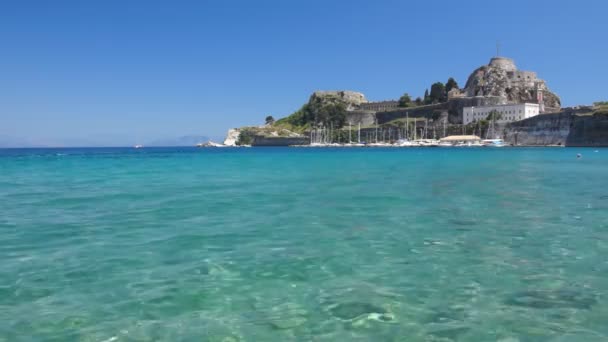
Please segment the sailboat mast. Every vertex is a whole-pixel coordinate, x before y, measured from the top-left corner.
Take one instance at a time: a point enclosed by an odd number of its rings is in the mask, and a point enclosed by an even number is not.
[[[410,113],[406,112],[406,118],[405,135],[405,139],[408,140],[409,121],[409,114]]]
[[[376,119],[375,128],[375,141],[377,144],[378,140],[378,124]]]
[[[428,124],[428,120],[429,119],[425,118],[424,134],[424,138],[422,139],[428,139],[428,129],[427,131]]]

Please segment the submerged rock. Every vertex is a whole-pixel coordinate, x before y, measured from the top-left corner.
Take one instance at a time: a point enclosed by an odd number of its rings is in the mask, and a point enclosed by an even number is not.
[[[471,329],[470,327],[462,325],[456,325],[452,326],[437,326],[432,328],[428,333],[434,336],[451,341],[458,341],[460,336],[470,331]]]
[[[274,329],[281,330],[285,330],[292,329],[304,324],[307,321],[305,317],[301,316],[296,316],[292,317],[288,317],[271,321],[270,324]]]
[[[270,324],[274,329],[281,330],[293,329],[306,323],[307,322],[308,312],[302,307],[296,303],[287,302],[280,304],[269,309],[265,314]]]
[[[447,221],[451,224],[459,226],[473,226],[477,225],[477,222],[473,220],[459,219],[450,219]]]
[[[369,303],[357,302],[348,302],[346,303],[341,303],[331,307],[329,310],[333,316],[345,321],[351,321],[360,318],[365,317],[372,320],[383,321],[385,322],[393,320],[393,315],[383,308]]]
[[[504,301],[508,305],[541,309],[564,308],[587,309],[587,310],[597,303],[597,300],[594,295],[572,290],[562,290],[548,291],[533,290],[529,291],[523,291],[515,293]]]
[[[433,323],[441,323],[459,321],[465,321],[468,317],[467,313],[464,308],[447,308],[445,309],[439,309],[435,311],[431,314],[426,317],[426,322]]]

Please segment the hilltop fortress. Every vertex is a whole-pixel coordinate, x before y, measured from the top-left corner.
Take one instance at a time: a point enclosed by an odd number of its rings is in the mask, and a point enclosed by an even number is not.
[[[496,57],[491,59],[490,63],[475,70],[468,78],[463,94],[453,94],[453,96],[463,95],[467,97],[498,97],[503,104],[532,102],[542,104],[549,110],[558,110],[561,106],[560,98],[549,90],[544,80],[538,78],[536,72],[518,70],[513,60],[505,57]]]
[[[366,126],[376,124],[382,124],[408,115],[412,117],[436,117],[441,114],[452,123],[464,123],[463,111],[467,107],[502,106],[506,105],[530,103],[539,105],[539,114],[555,112],[559,111],[561,107],[561,102],[559,97],[549,90],[545,81],[539,78],[535,72],[518,70],[515,63],[512,59],[504,57],[493,57],[489,63],[478,68],[471,73],[467,80],[465,88],[461,89],[456,88],[449,91],[446,102],[407,108],[400,107],[398,101],[392,101],[370,102],[366,101],[351,104],[347,120],[350,124]],[[353,93],[360,97],[365,98],[364,94],[353,92],[343,91],[343,93]]]

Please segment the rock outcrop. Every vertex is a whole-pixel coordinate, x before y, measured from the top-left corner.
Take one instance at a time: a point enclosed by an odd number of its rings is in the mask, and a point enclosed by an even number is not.
[[[239,139],[240,133],[241,133],[239,129],[235,128],[233,129],[229,129],[226,137],[224,141],[224,145],[229,146],[236,146]]]
[[[242,145],[261,146],[279,146],[300,145],[309,142],[309,138],[301,134],[280,128],[276,128],[266,125],[268,126],[248,127],[229,129],[223,145],[228,146],[238,146]]]
[[[351,91],[315,91],[311,96],[309,100],[309,104],[319,104],[323,105],[328,104],[333,104],[340,103],[345,105],[346,110],[350,111],[358,108],[362,104],[368,102],[363,93]]]
[[[538,78],[536,72],[518,70],[513,60],[508,58],[500,57],[496,57],[491,59],[490,63],[475,70],[468,78],[464,92],[466,97],[485,96],[483,97],[491,96],[503,98],[505,103],[514,103],[537,102],[539,90],[542,93],[543,99],[546,107],[551,108],[561,108],[561,103],[559,97],[548,89],[545,81]]]

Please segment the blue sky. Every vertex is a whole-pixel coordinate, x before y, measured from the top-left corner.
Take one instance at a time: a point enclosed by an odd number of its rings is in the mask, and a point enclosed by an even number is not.
[[[261,123],[267,114],[280,118],[299,108],[313,91],[343,89],[361,91],[371,100],[395,99],[405,92],[418,97],[432,83],[453,76],[463,86],[470,71],[487,62],[495,53],[497,40],[501,45],[501,54],[513,58],[521,69],[536,71],[561,98],[564,105],[587,104],[608,98],[606,58],[608,47],[605,43],[608,29],[605,24],[608,1],[509,1],[500,6],[491,1],[317,1],[152,1],[60,1],[0,1],[0,137],[25,144],[52,145],[126,145],[191,134],[221,137],[229,127]]]

